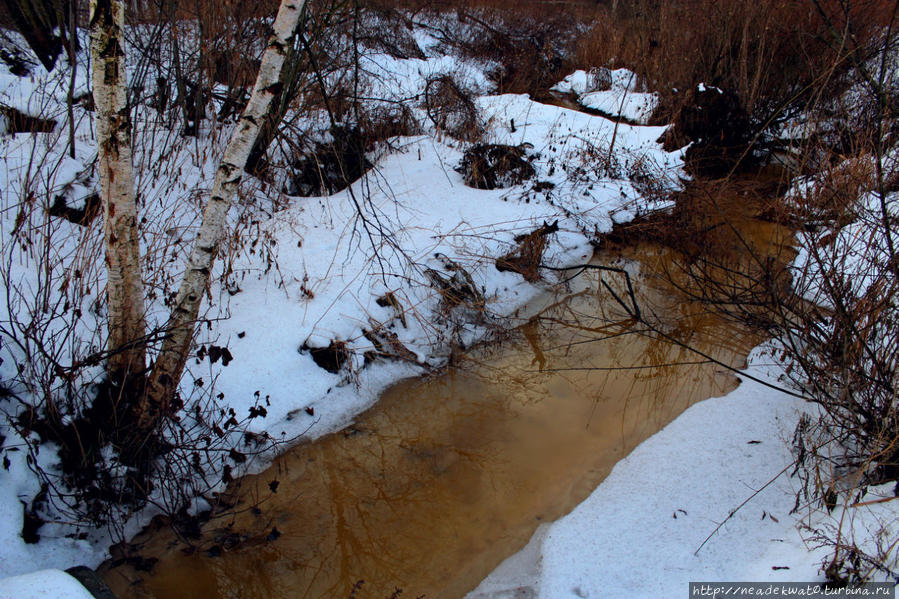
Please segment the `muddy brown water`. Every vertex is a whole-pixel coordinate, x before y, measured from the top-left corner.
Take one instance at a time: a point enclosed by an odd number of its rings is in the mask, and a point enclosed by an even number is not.
[[[290,450],[263,473],[242,479],[235,508],[212,519],[192,549],[165,528],[143,533],[134,542],[142,557],[160,560],[149,574],[125,565],[102,567],[103,576],[119,597],[196,598],[397,598],[460,599],[509,555],[523,547],[541,522],[556,520],[586,498],[621,458],[696,401],[732,391],[739,381],[730,371],[634,323],[599,283],[599,272],[586,272],[579,291],[561,298],[543,297],[545,308],[498,344],[472,351],[439,375],[402,381],[387,390],[373,408],[357,417],[352,427]],[[710,313],[700,304],[683,300],[656,275],[670,266],[672,252],[644,242],[618,253],[598,255],[599,263],[639,263],[638,298],[654,327],[730,366],[741,367],[758,337]],[[752,235],[762,241],[780,239],[779,227],[755,221]]]

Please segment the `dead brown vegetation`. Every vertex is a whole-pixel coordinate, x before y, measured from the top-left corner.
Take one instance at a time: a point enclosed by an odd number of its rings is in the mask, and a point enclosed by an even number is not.
[[[534,283],[540,280],[539,269],[542,263],[542,259],[547,243],[547,237],[559,230],[558,220],[550,224],[545,223],[540,227],[526,234],[520,235],[515,238],[517,246],[515,250],[497,259],[495,265],[500,272],[508,271],[520,273],[526,281]]]
[[[471,187],[488,190],[507,188],[533,178],[536,172],[527,153],[528,145],[514,146],[498,144],[478,144],[465,151],[461,162],[457,170],[462,174],[466,184]]]
[[[812,3],[781,0],[765,0],[758,2],[718,2],[714,0],[691,0],[683,2],[661,2],[657,0],[620,1],[615,12],[609,9],[594,22],[592,30],[579,41],[577,62],[586,66],[605,64],[614,59],[617,65],[633,69],[653,88],[666,95],[667,114],[660,115],[661,120],[669,119],[684,103],[677,94],[694,89],[699,82],[720,87],[736,93],[748,113],[772,113],[786,100],[795,96],[807,98],[818,90],[812,88],[820,76],[833,71],[838,54],[833,50],[827,26]],[[832,14],[836,23],[852,22],[861,26],[855,34],[861,39],[869,39],[888,18],[891,3],[880,0],[868,0],[851,3],[825,2],[825,9]],[[850,7],[847,14],[843,14],[843,5]]]
[[[452,75],[446,74],[428,79],[424,93],[424,104],[428,117],[436,128],[456,139],[472,142],[478,139],[484,134],[484,128],[480,120],[479,113],[470,90],[464,89]]]

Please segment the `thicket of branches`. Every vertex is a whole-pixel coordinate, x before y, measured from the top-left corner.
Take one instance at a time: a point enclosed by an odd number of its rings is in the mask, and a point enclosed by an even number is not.
[[[648,80],[689,89],[700,81],[715,83],[736,97],[751,126],[721,179],[690,182],[675,211],[652,224],[638,224],[631,231],[681,248],[685,254],[671,279],[688,295],[733,318],[760,328],[773,340],[772,357],[785,366],[783,384],[820,408],[801,422],[795,436],[796,464],[792,474],[802,482],[796,503],[814,542],[832,549],[823,569],[833,584],[856,583],[877,576],[897,577],[894,518],[863,524],[862,511],[880,501],[864,497],[868,489],[889,483],[899,493],[899,398],[896,390],[899,348],[899,257],[895,239],[899,219],[897,123],[897,2],[827,2],[814,0],[806,3],[719,4],[707,7],[712,19],[682,29],[690,9],[703,3],[671,3],[661,11],[673,19],[650,28],[644,2],[622,3],[619,9],[648,38],[642,55],[624,52]],[[786,247],[772,253],[769,241],[744,235],[731,219],[735,202],[752,217],[781,222]],[[660,51],[666,48],[695,48],[699,60],[679,62]],[[750,18],[752,12],[769,8],[773,20]],[[674,115],[691,108],[670,103]]]
[[[111,345],[104,333],[113,302],[102,292],[108,278],[104,273],[102,235],[96,224],[101,199],[95,194],[82,199],[73,194],[97,186],[98,168],[96,161],[60,190],[56,175],[64,158],[53,153],[56,138],[45,147],[35,142],[33,177],[24,181],[16,228],[4,242],[4,255],[10,262],[21,253],[37,274],[33,283],[18,280],[11,262],[1,268],[10,320],[0,323],[4,346],[17,356],[17,375],[4,382],[3,409],[8,424],[26,444],[28,463],[42,482],[42,492],[24,508],[35,533],[47,512],[77,524],[84,521],[118,526],[149,501],[173,516],[231,478],[249,456],[270,451],[279,440],[247,431],[249,422],[266,414],[264,399],[246,414],[235,414],[214,391],[214,381],[194,380],[194,392],[183,396],[178,390],[180,371],[168,385],[161,406],[148,411],[147,369],[132,358],[124,362],[129,372],[109,367],[136,348],[159,361],[161,344],[177,327],[160,323]],[[134,192],[146,202],[159,200],[155,181],[163,168],[178,172],[178,157],[198,134],[213,139],[245,111],[272,26],[265,4],[162,1],[131,3],[128,8],[127,44],[118,40],[130,71],[125,103],[136,148]],[[277,141],[282,151],[268,153],[280,160],[299,159],[319,146],[304,145],[307,131],[295,124],[304,112],[327,106],[333,122],[350,123],[351,109],[336,107],[354,82],[352,31],[357,8],[349,2],[321,2],[302,13],[301,23],[286,50],[286,67],[279,71],[278,91],[257,142],[250,170],[261,180],[270,180],[265,161],[268,147]],[[173,307],[180,274],[168,265],[189,249],[178,221],[192,206],[174,206],[172,215],[152,210],[141,220],[140,233],[148,250],[142,259],[148,307]],[[64,130],[56,125],[68,118],[71,129],[84,126],[101,108],[70,93],[68,114],[47,115],[50,132]],[[246,210],[240,223],[221,245],[225,261],[249,248],[239,246],[253,220],[252,210]],[[86,15],[72,13],[67,32],[56,24],[55,32],[64,38],[85,40]],[[66,65],[47,60],[45,67],[75,80],[74,63],[86,68],[86,59],[72,52]],[[46,441],[60,446],[61,468],[46,469],[38,455]],[[198,360],[227,360],[226,348],[202,345]],[[365,152],[360,148],[336,152],[339,171]],[[25,35],[37,55],[46,50],[45,40]],[[28,32],[44,26],[33,19],[16,25]],[[75,223],[72,236],[59,243],[67,228],[62,219]],[[190,333],[203,324],[202,314],[186,324]],[[52,7],[50,1],[30,6]],[[128,141],[112,144],[121,150]],[[74,135],[69,148],[75,156]],[[93,337],[79,336],[92,329]]]
[[[195,194],[161,194],[158,178],[183,171],[185,157],[205,161],[209,139],[218,140],[246,109],[259,69],[276,2],[262,3],[158,0],[128,3],[124,46],[129,74],[126,101],[134,145],[135,192],[145,208],[155,201],[167,204],[165,209],[144,210],[139,229],[147,253],[141,257],[148,329],[112,346],[104,332],[111,304],[103,292],[105,285],[99,194],[75,195],[98,186],[98,165],[90,162],[74,181],[56,181],[64,157],[52,153],[56,138],[45,147],[35,142],[33,176],[23,183],[16,229],[4,242],[8,261],[23,252],[37,276],[33,284],[15,280],[12,261],[1,268],[10,320],[0,323],[4,346],[20,359],[16,375],[6,382],[8,402],[2,407],[9,424],[27,444],[29,463],[46,488],[25,509],[38,524],[48,502],[55,513],[72,522],[116,523],[150,501],[172,516],[230,479],[250,455],[267,452],[280,440],[248,432],[249,421],[265,416],[264,399],[246,415],[234,413],[214,390],[214,380],[194,379],[193,393],[178,392],[178,380],[168,382],[163,402],[149,410],[147,377],[173,327],[161,322],[158,313],[177,306],[180,257],[191,250],[182,219],[197,210]],[[422,55],[407,29],[408,17],[388,7],[364,7],[346,0],[325,0],[308,5],[288,45],[273,101],[245,165],[253,180],[241,189],[241,216],[222,244],[222,289],[232,289],[231,260],[246,252],[259,254],[267,273],[273,266],[267,240],[254,223],[277,206],[258,203],[257,187],[267,184],[292,194],[317,195],[344,189],[370,167],[365,157],[380,141],[418,128],[402,98],[367,98],[372,77],[360,60],[360,51],[385,52],[400,58]],[[453,94],[433,93],[428,99],[430,113],[442,115],[434,125],[460,137],[479,136],[480,124],[467,91],[455,85]],[[59,135],[66,120],[73,131],[95,117],[96,103],[70,93],[67,114],[47,114],[49,131]],[[377,246],[390,233],[364,215],[366,198],[352,196],[361,214],[353,233]],[[70,61],[47,64],[63,80],[89,68],[84,54],[73,54]],[[86,44],[87,3],[79,3],[65,35]],[[38,455],[47,441],[60,445],[61,470],[45,469]],[[212,344],[202,345],[196,361],[224,359],[226,349]],[[124,359],[128,373],[107,368],[133,349],[150,359]],[[188,323],[191,332],[207,323],[202,313]],[[68,226],[61,218],[76,224],[73,236],[60,244]],[[39,53],[43,42],[25,39]],[[72,134],[69,149],[73,155],[77,148]]]

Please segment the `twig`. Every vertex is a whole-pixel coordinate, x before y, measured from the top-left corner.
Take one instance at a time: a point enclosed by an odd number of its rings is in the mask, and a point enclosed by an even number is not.
[[[898,496],[893,496],[889,497],[886,497],[874,500],[867,501],[863,502],[857,502],[849,505],[850,508],[855,508],[884,503],[897,499]]]
[[[765,489],[776,481],[782,475],[796,464],[796,460],[786,466],[772,478],[747,498],[738,506],[732,510],[724,520],[716,526],[714,530],[710,533],[695,551],[693,555],[697,556],[699,552],[710,539],[741,509]]]
[[[660,368],[679,366],[685,366],[700,365],[712,363],[710,360],[700,360],[698,361],[683,361],[667,363],[626,366],[602,367],[585,367],[557,368],[545,369],[537,371],[526,371],[529,372],[539,372],[543,373],[550,372],[581,371],[615,371],[636,370]]]

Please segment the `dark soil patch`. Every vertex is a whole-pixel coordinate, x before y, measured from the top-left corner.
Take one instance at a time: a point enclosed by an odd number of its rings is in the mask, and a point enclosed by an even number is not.
[[[521,183],[534,177],[536,172],[527,155],[524,146],[512,146],[496,144],[479,144],[466,151],[457,170],[462,173],[466,184],[471,187],[488,190],[507,188]]]
[[[305,197],[332,194],[344,189],[363,176],[372,165],[365,156],[366,138],[358,128],[349,128],[335,127],[331,130],[333,142],[329,144],[318,144],[313,151],[297,157],[292,164],[293,170],[285,185],[285,194]]]
[[[723,176],[735,171],[744,172],[758,165],[757,155],[749,150],[757,131],[750,117],[742,107],[739,97],[733,92],[712,87],[704,87],[693,90],[690,97],[675,119],[674,125],[661,140],[667,152],[692,143],[685,156],[687,169],[694,175],[711,178]]]
[[[6,106],[0,106],[0,112],[6,117],[7,123],[7,133],[11,134],[26,133],[49,133],[54,130],[57,124],[55,120],[42,118],[26,114],[12,107]]]
[[[65,195],[60,195],[56,197],[54,202],[48,210],[48,215],[56,217],[63,218],[75,224],[83,226],[87,226],[99,215],[101,208],[101,199],[99,194],[94,193],[89,195],[84,199],[82,208],[72,207],[68,205]]]
[[[311,347],[304,343],[300,349],[301,353],[308,353],[319,367],[331,373],[338,374],[350,360],[351,353],[345,342],[333,339],[327,347]]]
[[[12,74],[21,77],[29,75],[34,66],[28,58],[18,48],[12,47],[0,47],[0,61],[6,64]]]
[[[2,3],[4,21],[8,18],[10,23],[23,36],[35,55],[48,71],[52,71],[60,54],[67,45],[68,41],[65,36],[67,29],[65,21],[66,9],[64,4],[61,12],[57,11],[60,6],[46,0],[8,0]]]
[[[46,522],[40,514],[46,505],[48,490],[49,486],[45,483],[41,485],[41,490],[37,493],[29,504],[20,500],[23,507],[23,524],[20,534],[23,540],[27,544],[35,544],[39,542],[40,538],[39,530]]]

